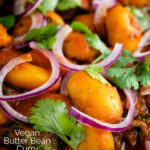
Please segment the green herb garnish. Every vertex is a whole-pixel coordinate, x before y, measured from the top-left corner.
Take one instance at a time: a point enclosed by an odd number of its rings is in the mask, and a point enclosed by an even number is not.
[[[107,75],[112,78],[114,78],[114,82],[117,83],[115,84],[121,88],[129,88],[127,89],[134,88],[136,90],[138,90],[140,85],[143,86],[150,86],[150,74],[149,69],[150,65],[149,61],[149,57],[148,55],[145,59],[145,62],[140,61],[133,57],[131,53],[124,50],[123,54],[122,55],[118,60],[112,67],[108,69],[108,71]],[[128,64],[132,62],[132,63],[136,63],[137,64],[131,67],[128,67]]]
[[[54,11],[56,9],[60,11],[65,11],[71,9],[77,8],[77,7],[81,6],[81,0],[44,0],[40,3],[42,4],[39,4],[38,9],[45,14],[46,14],[46,11]],[[32,3],[36,0],[27,0]]]
[[[110,51],[108,47],[102,42],[97,34],[91,32],[85,25],[80,22],[74,21],[71,25],[72,28],[74,29],[82,32],[85,33],[85,38],[88,42],[89,46],[91,46],[91,47],[96,49],[100,51],[104,57],[108,56],[110,53]]]
[[[42,47],[40,48],[51,49],[56,40],[56,37],[53,36],[56,34],[60,27],[59,25],[56,26],[52,24],[48,24],[48,25],[40,29],[33,29],[29,32],[28,33],[24,39],[26,41],[28,41],[33,40],[37,42],[38,46]]]
[[[105,84],[111,84],[99,73],[101,72],[105,69],[104,68],[100,66],[95,65],[97,62],[103,58],[102,54],[101,56],[100,56],[96,59],[88,66],[83,70],[86,71],[92,78],[97,80]]]
[[[8,16],[7,16],[0,18],[0,23],[4,25],[2,26],[5,26],[8,30],[14,26],[16,20],[15,17],[16,16],[10,15]]]
[[[35,105],[36,106],[31,109],[31,114],[32,114],[29,118],[31,124],[34,124],[34,127],[32,127],[36,130],[50,132],[57,135],[59,137],[67,144],[75,150],[77,150],[78,145],[85,139],[85,129],[81,123],[77,123],[76,119],[73,117],[69,117],[68,114],[68,110],[66,109],[66,105],[61,100],[57,100],[55,101],[51,99],[47,98],[48,99],[38,101]]]
[[[57,10],[61,11],[65,11],[71,9],[77,8],[77,7],[81,6],[81,0],[59,0],[59,1],[56,8],[57,8]]]

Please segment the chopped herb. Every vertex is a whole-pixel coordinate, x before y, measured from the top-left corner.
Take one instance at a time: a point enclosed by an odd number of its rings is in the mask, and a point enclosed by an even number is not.
[[[150,56],[146,57],[145,62],[140,61],[133,57],[131,53],[124,50],[123,54],[122,55],[118,60],[112,67],[108,69],[107,75],[112,78],[114,78],[114,82],[117,83],[115,84],[121,88],[129,88],[127,89],[134,88],[136,90],[140,89],[139,88],[139,85],[144,86],[150,86],[150,74],[149,70],[150,68],[149,57]],[[132,62],[137,64],[131,67],[127,67],[127,65],[131,62]]]
[[[121,88],[127,88],[129,89],[133,87],[136,91],[139,87],[139,84],[137,78],[135,74],[136,68],[138,66],[133,66],[135,67],[125,68],[113,67],[109,69],[108,70],[108,76],[110,77],[114,77],[114,81],[118,87],[119,86]]]
[[[146,56],[145,61],[145,68],[147,72],[150,72],[150,56]]]
[[[91,33],[93,34],[87,34],[86,33],[85,38],[88,42],[89,46],[91,46],[91,47],[101,51],[102,55],[104,55],[104,57],[108,56],[109,53],[110,55],[110,50],[109,49],[100,39],[98,35],[94,33],[95,34]]]
[[[128,7],[130,6],[126,7],[135,15],[142,29],[142,31],[144,31],[150,28],[150,17],[148,13],[148,11],[147,13],[143,13],[141,10],[143,9],[139,8],[141,9],[134,7]],[[145,9],[147,8],[143,8]],[[146,12],[145,10],[144,11]]]
[[[33,29],[29,32],[28,33],[24,39],[26,41],[35,40],[41,48],[50,49],[51,49],[56,40],[55,36],[54,38],[55,33],[59,30],[60,26],[58,25],[56,26],[52,24],[48,24],[50,25],[44,27],[40,29]]]
[[[109,53],[110,55],[110,51],[108,47],[102,42],[97,34],[91,32],[85,25],[80,22],[74,21],[71,25],[72,28],[74,29],[85,33],[85,38],[88,42],[89,46],[91,46],[91,47],[96,49],[100,51],[104,57],[108,56]]]
[[[77,8],[77,7],[81,6],[81,0],[44,0],[40,3],[42,4],[39,4],[38,9],[45,14],[46,14],[46,11],[54,11],[56,9],[60,11],[65,11],[71,9]],[[27,0],[32,3],[36,0]]]
[[[81,6],[81,0],[59,0],[59,1],[56,8],[57,8],[57,10],[61,11],[65,11],[71,9],[77,8],[77,7]]]
[[[38,101],[35,105],[31,110],[32,115],[29,117],[30,123],[34,124],[34,129],[36,130],[50,132],[57,135],[59,137],[67,144],[75,150],[77,150],[77,146],[85,139],[85,129],[81,123],[77,123],[76,119],[73,117],[69,117],[68,114],[68,110],[66,109],[66,105],[61,100],[57,100],[55,101],[48,98],[47,99]]]
[[[131,52],[128,51],[124,49],[122,54],[117,61],[113,66],[114,67],[126,67],[129,63],[134,62],[139,62],[139,60],[134,57]]]
[[[145,62],[141,64],[141,65],[138,69],[137,67],[137,72],[139,76],[138,75],[138,80],[141,84],[142,86],[147,87],[145,86],[150,86],[150,56],[148,56],[145,58]]]
[[[99,73],[101,72],[105,69],[104,68],[100,66],[96,66],[95,64],[104,57],[102,56],[104,55],[101,55],[96,59],[88,66],[83,70],[85,71],[94,79],[98,80],[103,83],[106,84],[111,84]]]
[[[81,31],[82,32],[86,34],[92,34],[92,33],[87,26],[86,26],[82,23],[77,21],[73,21],[71,25],[70,26],[75,30]]]
[[[15,20],[15,16],[11,15],[10,15],[8,16],[7,16],[0,18],[0,23],[4,25],[2,26],[5,26],[8,30],[14,26],[16,18]]]
[[[41,42],[37,42],[38,46],[40,46],[42,48],[47,49],[51,49],[52,48],[54,43],[55,43],[56,39],[56,37],[50,37],[46,40],[42,40]]]
[[[86,71],[92,78],[97,80],[105,84],[111,84],[99,73],[101,72],[105,69],[102,67],[91,64],[89,66],[84,69],[84,71]]]
[[[55,10],[56,7],[59,1],[60,0],[43,0],[43,1],[40,5],[41,8],[45,11],[51,10],[51,11]]]

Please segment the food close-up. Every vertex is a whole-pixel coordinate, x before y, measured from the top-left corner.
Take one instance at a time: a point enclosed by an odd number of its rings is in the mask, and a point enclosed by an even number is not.
[[[0,0],[0,150],[150,150],[150,0]]]

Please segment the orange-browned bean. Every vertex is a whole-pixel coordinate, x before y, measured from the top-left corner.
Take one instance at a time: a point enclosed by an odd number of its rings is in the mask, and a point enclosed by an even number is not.
[[[15,25],[13,29],[13,32],[12,33],[14,37],[18,37],[23,35],[28,32],[28,31],[30,28],[32,24],[32,20],[30,16],[26,16],[26,17],[21,18]]]
[[[123,43],[125,49],[130,50],[128,51],[134,52],[136,49],[140,40],[141,40],[142,33],[141,28],[138,22],[135,17],[128,9],[121,6],[122,5],[118,5],[108,11],[106,19],[106,28],[108,35],[108,41],[110,45],[111,46],[113,47],[116,43],[117,42]]]
[[[35,89],[36,88],[40,86],[45,83],[48,79],[50,75],[50,72],[49,72],[45,69],[29,63],[25,63],[21,64],[17,66],[11,71],[8,73],[5,79],[6,82],[14,86],[15,86],[29,90]]]
[[[79,15],[75,17],[75,21],[78,21],[82,23],[88,27],[93,33],[94,31],[94,14],[92,13],[88,14]]]
[[[88,127],[85,127],[86,129],[86,136],[85,140],[81,143],[80,144],[78,147],[78,150],[115,150],[114,144],[114,140],[112,135],[113,134],[109,132],[104,130]]]
[[[150,2],[149,0],[119,0],[122,4],[127,5],[138,6],[142,7],[143,6],[148,6],[148,5]]]
[[[6,29],[1,23],[0,26],[0,47],[11,47],[12,45],[12,37],[9,35],[8,34]]]
[[[65,40],[64,43],[63,47],[64,53],[67,57],[73,59],[86,62],[90,62],[96,58],[99,53],[100,52],[96,50],[90,47],[89,47],[88,43],[85,39],[84,36],[85,36],[84,34],[79,32],[74,31],[70,33]]]
[[[47,19],[48,24],[49,23],[53,23],[55,25],[61,24],[59,25],[63,26],[65,24],[63,18],[55,12],[53,11],[48,11],[46,15]]]
[[[95,118],[106,122],[113,123],[120,121],[122,114],[123,110],[119,94],[118,93],[116,88],[108,84],[101,83],[100,81],[94,79],[85,72],[84,71],[81,71],[74,73],[70,78],[67,84],[68,93],[72,100],[72,103],[78,108],[85,113]]]

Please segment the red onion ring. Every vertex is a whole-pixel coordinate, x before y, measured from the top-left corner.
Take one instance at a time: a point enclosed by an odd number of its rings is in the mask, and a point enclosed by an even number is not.
[[[94,22],[95,28],[98,34],[102,36],[103,34],[104,36],[105,28],[105,19],[108,6],[109,3],[108,0],[103,0],[99,1],[99,4],[95,11],[94,20]]]
[[[40,12],[36,12],[32,14],[31,15],[32,24],[29,30],[28,31],[28,32],[33,29],[36,28],[38,29],[41,28],[46,25],[46,20],[45,16],[41,13]],[[20,41],[24,41],[24,39],[27,34],[26,32],[25,34],[18,37],[16,37],[14,38],[14,42],[17,43]],[[17,47],[21,47],[19,45],[21,44],[16,44],[13,46]],[[24,46],[23,44],[22,46]]]
[[[60,94],[67,96],[68,95],[67,84],[67,83],[69,79],[72,75],[74,72],[68,72],[63,79],[61,83],[60,92]]]
[[[30,5],[27,9],[25,9],[25,5],[27,1],[28,0],[15,0],[14,7],[14,14],[18,16],[25,16],[31,14],[38,6],[42,1],[43,0],[35,0],[35,1],[32,5],[31,3],[31,7]]]
[[[146,56],[149,56],[150,55],[150,51],[144,52],[142,52],[142,51],[144,47],[150,45],[150,30],[148,30],[143,36],[143,37],[140,42],[138,46],[139,48],[135,51],[134,56],[135,57],[138,59],[143,60],[144,61]]]
[[[99,128],[112,132],[120,132],[126,130],[131,124],[134,118],[135,113],[136,99],[136,92],[128,89],[125,89],[123,90],[125,94],[130,102],[130,106],[129,109],[127,116],[122,122],[115,124],[106,123],[93,118],[77,109],[75,107],[71,107],[69,111],[69,117],[74,116],[77,120],[78,121],[84,124],[92,127]]]
[[[25,47],[28,46],[29,42],[24,42],[17,44],[12,47],[15,49],[20,49]]]
[[[74,64],[67,60],[64,55],[63,52],[63,43],[68,34],[72,32],[72,28],[70,26],[66,25],[60,29],[56,35],[57,40],[56,41],[54,45],[53,46],[52,50],[55,55],[59,61],[61,65],[71,71],[76,71],[83,70],[89,65],[80,65]],[[112,52],[107,58],[100,62],[95,65],[98,65],[104,67],[106,69],[110,67],[110,66],[116,62],[121,55],[123,50],[123,45],[118,43],[117,43],[114,48]]]
[[[10,96],[7,96],[3,95],[2,90],[2,84],[7,73],[12,70],[15,66],[26,61],[23,60],[19,57],[17,57],[9,61],[0,71],[0,100],[4,101],[13,100],[20,100],[39,95],[47,90],[54,85],[55,85],[58,80],[60,75],[60,71],[59,64],[57,60],[54,55],[50,51],[42,49],[38,47],[37,46],[35,42],[31,42],[30,45],[33,49],[36,49],[45,55],[49,60],[52,68],[52,72],[50,77],[46,83],[45,83],[41,86],[33,90],[22,94]]]
[[[148,87],[143,91],[141,93],[142,96],[150,95],[150,87]]]
[[[117,3],[117,1],[115,0],[108,0],[108,8],[110,8],[114,7]],[[97,8],[100,3],[101,5],[101,1],[103,0],[93,0],[93,4],[92,4],[94,9],[96,9]]]
[[[18,121],[25,123],[28,123],[28,117],[25,116],[13,109],[8,103],[9,102],[1,101],[0,102],[0,107],[3,111],[10,119]]]

